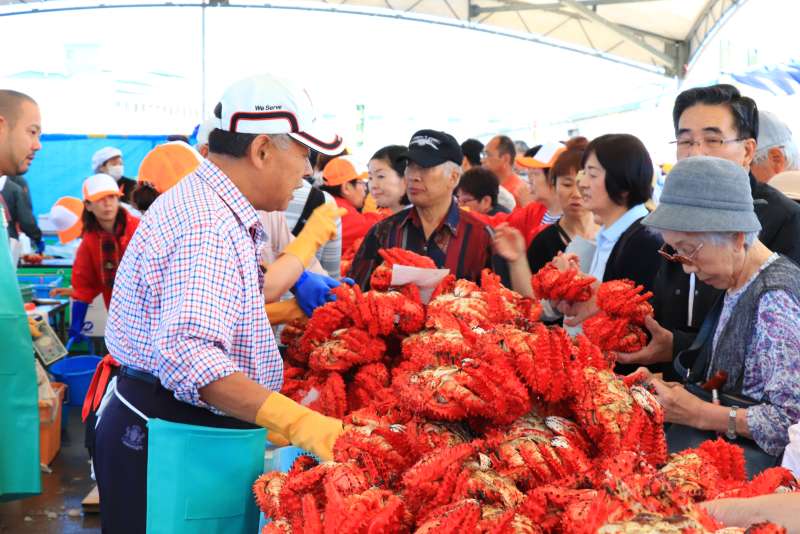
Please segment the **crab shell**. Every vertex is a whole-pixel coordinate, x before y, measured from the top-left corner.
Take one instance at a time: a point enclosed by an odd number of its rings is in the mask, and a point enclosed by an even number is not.
[[[647,301],[653,296],[652,292],[643,292],[644,286],[636,284],[629,280],[613,280],[601,284],[597,292],[597,306],[609,316],[625,318],[640,326],[644,325],[644,318],[653,314],[653,308]]]
[[[441,366],[410,372],[397,376],[393,384],[401,400],[412,412],[419,413],[436,420],[462,420],[472,416],[481,416],[500,423],[508,423],[531,408],[527,391],[515,375],[512,368],[499,359],[491,360],[464,358],[458,364]]]
[[[643,329],[627,317],[612,317],[603,311],[584,321],[583,326],[583,332],[587,338],[604,351],[611,351],[627,353],[641,350],[647,343],[647,336]]]
[[[576,269],[569,269],[565,271],[560,271],[550,262],[534,275],[531,280],[533,290],[537,298],[551,301],[582,302],[590,300],[592,296],[592,286],[597,280],[593,277],[585,275]]]
[[[381,339],[373,337],[365,331],[354,327],[342,329],[333,332],[330,340],[324,342],[313,349],[309,355],[309,367],[316,371],[345,371],[358,364],[373,363],[381,360],[386,353],[386,345]]]

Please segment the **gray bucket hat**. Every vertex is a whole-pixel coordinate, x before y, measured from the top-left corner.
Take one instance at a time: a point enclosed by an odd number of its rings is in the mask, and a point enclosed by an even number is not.
[[[761,225],[755,214],[748,173],[742,167],[728,160],[706,156],[696,156],[679,161],[672,169],[668,176],[657,208],[643,220],[641,224],[661,230],[668,230],[684,232],[752,232],[761,230]]]

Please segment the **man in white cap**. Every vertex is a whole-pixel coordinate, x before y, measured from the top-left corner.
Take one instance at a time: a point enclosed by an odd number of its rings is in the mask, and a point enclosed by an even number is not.
[[[121,150],[115,147],[107,146],[96,151],[92,157],[92,167],[93,173],[103,173],[112,176],[116,181],[123,195],[120,200],[127,204],[131,204],[131,195],[137,184],[136,180],[131,179],[124,176],[124,168],[123,155]]]
[[[750,166],[751,172],[760,183],[768,183],[777,175],[786,171],[796,171],[800,162],[798,156],[798,149],[792,138],[792,133],[788,126],[773,113],[767,111],[759,110],[759,126],[756,151]]]
[[[94,463],[101,500],[102,527],[106,533],[144,532],[147,503],[148,442],[151,431],[145,417],[196,426],[250,430],[262,427],[325,460],[332,459],[332,445],[343,429],[340,421],[314,412],[279,394],[283,377],[283,364],[264,309],[263,278],[258,259],[266,236],[255,210],[284,211],[302,177],[310,171],[309,148],[331,155],[341,152],[341,137],[323,138],[314,132],[314,110],[307,92],[288,82],[265,74],[242,80],[228,88],[214,111],[219,123],[209,136],[209,155],[202,165],[159,198],[142,221],[118,269],[106,331],[106,341],[111,355],[121,364],[115,395],[99,415]],[[316,210],[306,224],[305,231],[282,251],[296,259],[300,268],[308,267],[319,245],[333,236],[342,211],[335,207]],[[200,467],[203,479],[243,477],[238,483],[247,488],[249,473],[231,473],[211,464]],[[227,447],[219,461],[248,454]],[[253,499],[245,492],[225,498]],[[198,438],[186,435],[192,446]],[[150,458],[163,452],[153,449]]]

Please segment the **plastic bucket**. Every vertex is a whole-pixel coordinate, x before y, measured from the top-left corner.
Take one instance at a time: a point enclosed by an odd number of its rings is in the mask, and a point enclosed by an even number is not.
[[[82,406],[94,373],[97,366],[102,359],[97,356],[92,355],[88,356],[77,356],[65,358],[55,363],[48,368],[48,371],[55,376],[57,381],[67,384],[68,388],[68,399],[66,404],[72,406]]]

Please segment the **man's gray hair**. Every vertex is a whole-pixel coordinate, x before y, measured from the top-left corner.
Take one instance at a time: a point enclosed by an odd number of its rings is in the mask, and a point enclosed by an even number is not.
[[[458,173],[459,179],[463,172],[461,165],[451,161],[447,161],[441,164],[443,171],[445,175],[451,175],[454,171]]]
[[[291,144],[292,138],[287,134],[267,134],[270,139],[279,149],[284,150],[288,149]]]
[[[768,151],[772,148],[779,148],[783,151],[786,162],[786,170],[798,170],[798,166],[800,163],[800,156],[798,153],[798,148],[792,139],[777,147],[773,147],[757,149],[752,162],[753,165],[761,165],[767,162],[768,156]]]

